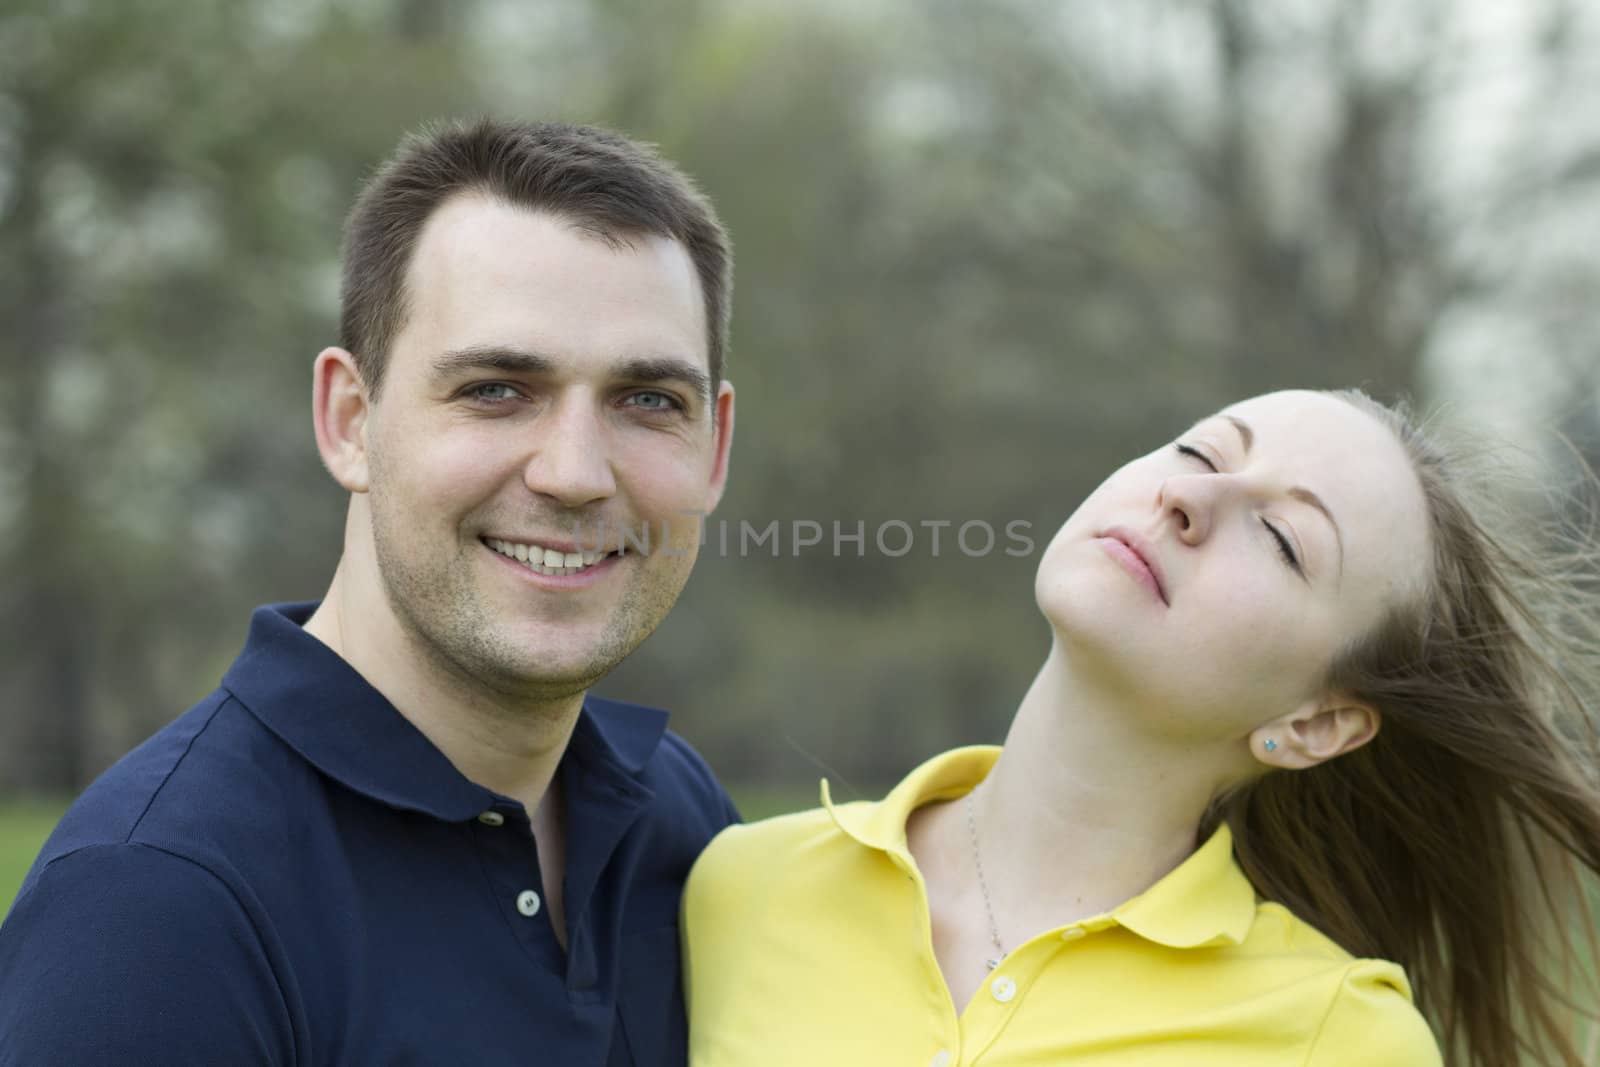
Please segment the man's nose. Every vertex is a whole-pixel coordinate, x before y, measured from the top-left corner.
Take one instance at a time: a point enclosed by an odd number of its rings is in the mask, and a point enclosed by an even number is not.
[[[615,495],[616,487],[610,452],[610,440],[603,412],[598,410],[592,397],[572,395],[563,397],[540,421],[538,446],[526,464],[524,478],[527,488],[568,508],[576,508]]]

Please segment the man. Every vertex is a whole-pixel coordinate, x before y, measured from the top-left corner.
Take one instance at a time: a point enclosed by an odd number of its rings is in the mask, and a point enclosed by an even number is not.
[[[710,206],[672,166],[632,141],[589,127],[483,124],[443,128],[407,141],[361,194],[346,228],[342,342],[316,358],[313,409],[317,446],[330,473],[351,494],[341,561],[321,604],[262,607],[220,689],[108,771],[71,809],[42,851],[0,933],[0,1064],[681,1064],[684,1039],[676,925],[681,883],[700,848],[737,815],[701,760],[665,728],[665,714],[585,695],[665,617],[693,567],[701,515],[716,505],[726,478],[735,397],[721,375],[728,320],[731,252]]]

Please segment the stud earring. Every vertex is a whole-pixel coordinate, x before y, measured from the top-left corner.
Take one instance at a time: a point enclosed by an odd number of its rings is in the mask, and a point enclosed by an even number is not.
[[[1264,743],[1264,749],[1268,752],[1274,752],[1278,746],[1277,740],[1268,738]]]

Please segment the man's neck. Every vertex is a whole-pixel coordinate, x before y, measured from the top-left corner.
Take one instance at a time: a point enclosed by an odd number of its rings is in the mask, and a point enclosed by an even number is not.
[[[541,806],[581,713],[583,693],[546,702],[500,693],[441,662],[437,652],[425,646],[398,620],[381,592],[370,583],[351,583],[342,562],[322,603],[303,628],[343,658],[474,783],[520,801],[532,818]]]

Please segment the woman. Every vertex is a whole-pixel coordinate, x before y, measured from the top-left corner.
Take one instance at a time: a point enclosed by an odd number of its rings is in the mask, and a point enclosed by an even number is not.
[[[761,1064],[1056,1064],[1090,1067],[1415,1067],[1449,1061],[1473,1067],[1598,1062],[1574,1019],[1597,1005],[1588,875],[1600,868],[1600,793],[1592,698],[1597,631],[1594,594],[1564,575],[1531,601],[1516,582],[1537,577],[1486,533],[1440,454],[1399,415],[1358,394],[1286,392],[1240,402],[1113,474],[1074,512],[1042,556],[1034,592],[1054,635],[1050,653],[1018,709],[1004,748],[959,749],[924,764],[880,803],[831,804],[824,782],[823,809],[725,831],[696,865],[683,904],[693,1063],[701,1067]],[[1541,625],[1529,604],[1553,608],[1574,639]]]

